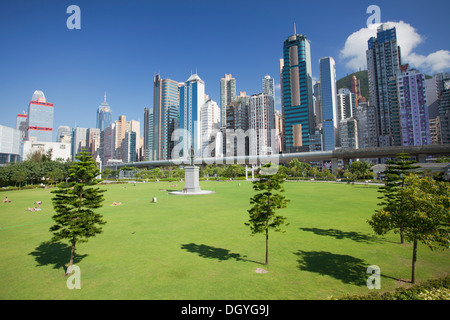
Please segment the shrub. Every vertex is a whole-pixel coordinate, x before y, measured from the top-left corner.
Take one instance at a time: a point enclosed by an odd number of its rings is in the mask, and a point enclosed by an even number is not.
[[[398,288],[393,292],[386,292],[382,293],[372,292],[366,295],[346,295],[340,298],[331,298],[337,300],[450,300],[450,276],[446,276],[445,278],[430,280],[423,283],[404,288]]]

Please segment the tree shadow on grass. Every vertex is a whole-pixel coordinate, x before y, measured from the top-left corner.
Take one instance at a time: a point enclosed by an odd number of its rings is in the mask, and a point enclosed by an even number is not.
[[[308,228],[300,228],[300,230],[305,231],[312,232],[318,235],[326,236],[330,236],[335,238],[338,239],[349,239],[358,242],[363,242],[367,243],[374,242],[378,242],[379,240],[378,238],[372,235],[369,235],[357,232],[347,232],[335,229],[330,229]]]
[[[66,269],[67,264],[69,263],[71,251],[71,247],[66,244],[57,242],[55,243],[48,242],[44,242],[34,249],[36,250],[28,254],[34,256],[38,266],[53,265],[53,269],[58,269],[62,268]],[[81,255],[75,253],[74,260],[74,264],[78,263],[87,256],[87,254]]]
[[[329,252],[321,251],[314,251],[308,252],[300,250],[294,254],[299,257],[298,261],[298,270],[307,271],[330,276],[347,284],[351,284],[360,286],[365,285],[368,277],[366,273],[368,265],[363,260],[347,255],[334,254]]]
[[[242,256],[237,253],[231,253],[228,249],[218,248],[211,246],[200,244],[191,243],[189,244],[182,244],[180,248],[189,252],[198,254],[199,256],[203,258],[216,259],[220,261],[234,259],[237,261],[244,261],[251,262],[259,264],[263,264],[262,263],[244,258],[247,256]]]

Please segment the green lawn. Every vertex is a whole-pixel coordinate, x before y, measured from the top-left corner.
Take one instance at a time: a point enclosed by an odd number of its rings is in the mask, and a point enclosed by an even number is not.
[[[391,290],[409,280],[412,250],[410,245],[400,245],[398,235],[392,234],[385,237],[376,237],[366,221],[377,207],[377,186],[303,182],[285,182],[286,197],[291,200],[287,208],[280,212],[288,218],[289,225],[284,233],[270,233],[270,266],[264,266],[265,243],[263,235],[252,236],[248,227],[244,225],[248,218],[249,200],[253,193],[251,182],[204,182],[200,184],[203,190],[215,190],[216,194],[191,197],[168,195],[167,189],[182,189],[183,183],[171,188],[168,182],[104,186],[107,190],[103,208],[99,209],[107,222],[103,233],[78,246],[76,264],[81,270],[81,290],[69,290],[66,286],[65,267],[70,255],[68,244],[48,244],[53,212],[50,190],[41,189],[1,192],[0,197],[7,196],[13,203],[0,205],[0,299],[198,299],[251,300],[325,299],[346,294],[367,294],[370,290],[366,288],[367,266],[378,265],[381,269],[381,290]],[[421,244],[418,251],[417,281],[440,277],[449,273],[450,252],[433,252]],[[37,200],[43,201],[42,212],[25,212]],[[264,268],[269,272],[264,274],[255,273],[255,268]],[[121,206],[111,207],[113,201],[122,202]],[[152,197],[157,197],[157,203],[151,203]]]

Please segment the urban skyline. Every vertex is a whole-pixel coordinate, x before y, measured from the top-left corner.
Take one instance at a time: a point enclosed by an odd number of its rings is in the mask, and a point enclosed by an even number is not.
[[[2,125],[14,127],[17,115],[27,108],[30,92],[41,89],[50,101],[55,104],[54,128],[63,125],[83,127],[95,127],[95,113],[106,90],[114,119],[125,113],[128,118],[143,122],[143,108],[152,108],[153,77],[160,73],[162,77],[184,82],[193,73],[197,73],[206,83],[206,92],[213,101],[220,102],[220,78],[231,73],[236,80],[236,91],[246,91],[249,95],[261,93],[261,80],[266,74],[275,79],[276,94],[275,108],[280,109],[280,83],[278,62],[282,55],[282,41],[292,34],[295,22],[298,34],[304,34],[311,42],[312,80],[320,80],[318,58],[331,55],[336,61],[337,79],[359,69],[347,67],[354,60],[344,53],[355,34],[370,30],[366,25],[368,4],[348,2],[346,8],[348,12],[354,12],[354,18],[340,24],[341,34],[330,37],[321,25],[318,17],[314,23],[299,22],[305,16],[290,14],[293,20],[277,17],[263,26],[263,31],[255,33],[250,21],[267,18],[270,10],[265,9],[262,17],[258,18],[244,14],[251,6],[243,4],[239,7],[214,5],[203,2],[194,2],[194,8],[200,8],[205,20],[217,28],[218,35],[226,31],[212,22],[216,15],[226,13],[248,18],[247,28],[243,29],[243,20],[236,20],[242,33],[264,38],[264,46],[268,49],[263,51],[245,50],[252,41],[238,42],[239,36],[231,37],[235,43],[239,43],[239,55],[235,53],[227,59],[222,59],[223,54],[218,48],[217,39],[204,40],[213,48],[205,55],[200,49],[195,56],[188,50],[193,44],[184,39],[180,40],[185,48],[183,57],[175,59],[172,55],[164,56],[164,50],[157,51],[160,57],[148,56],[148,61],[144,61],[149,49],[163,41],[169,41],[170,31],[157,34],[149,31],[144,22],[130,22],[136,17],[139,6],[152,6],[152,15],[173,8],[177,17],[181,15],[180,8],[145,3],[136,1],[125,7],[118,2],[113,6],[100,2],[95,4],[79,1],[82,18],[81,30],[68,30],[65,26],[65,21],[69,15],[64,12],[69,4],[49,1],[38,6],[30,2],[30,11],[17,16],[19,8],[12,2],[5,2],[1,25],[7,50],[0,54],[1,65],[9,81],[1,88],[3,98],[0,107],[4,115]],[[426,39],[426,44],[418,45],[418,40],[402,49],[402,60],[410,58],[428,57],[433,53],[448,52],[445,47],[447,34],[441,32],[433,19],[426,19],[426,25],[415,14],[395,9],[401,5],[380,2],[381,21],[399,21],[413,28],[420,26],[413,34]],[[33,32],[38,32],[50,49],[46,53],[36,52],[32,59],[27,59],[28,54],[21,53],[11,58],[12,49],[20,49]],[[123,44],[143,47],[141,51],[132,50],[134,55],[126,54],[121,46],[113,52],[107,50],[113,38]],[[196,32],[193,40],[212,32],[212,28],[202,28],[200,22],[195,28]],[[95,15],[101,21],[108,17],[117,23],[110,23],[111,31],[107,30],[98,23],[93,21]],[[437,66],[424,63],[421,72],[429,73]],[[441,10],[419,10],[425,17],[431,13],[439,16]],[[49,22],[45,25],[33,25],[37,21],[28,17],[39,17]],[[134,39],[125,39],[130,31],[142,31]],[[290,4],[314,9],[314,5],[290,2]],[[31,62],[41,72],[26,71]],[[114,19],[120,12],[124,13],[123,19]],[[136,64],[141,66],[142,72],[136,73]],[[419,3],[408,3],[409,6],[421,7]],[[330,12],[322,14],[329,16],[335,5],[331,5]],[[438,2],[442,7],[449,7],[445,2]],[[143,41],[143,34],[148,34],[149,38]],[[131,63],[130,58],[140,62]],[[447,66],[440,71],[449,71]],[[22,28],[16,28],[20,21]],[[368,39],[362,39],[364,46]],[[61,31],[56,26],[61,23]],[[272,31],[265,33],[266,27]],[[63,62],[67,68],[60,67]],[[57,45],[53,40],[62,42]]]

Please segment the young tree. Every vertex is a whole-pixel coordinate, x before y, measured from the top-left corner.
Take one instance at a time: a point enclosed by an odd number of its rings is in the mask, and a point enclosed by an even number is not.
[[[403,200],[402,206],[404,226],[403,227],[403,234],[406,240],[413,243],[411,282],[415,283],[415,266],[417,258],[417,245],[419,241],[430,247],[430,249],[445,249],[449,247],[450,237],[450,185],[446,182],[438,182],[429,177],[420,178],[416,175],[405,176],[404,187],[399,190],[399,195]],[[396,227],[391,221],[396,219],[396,212],[392,213],[383,209],[377,212],[369,222],[376,233],[383,234]]]
[[[245,225],[250,226],[252,234],[263,233],[265,234],[266,244],[265,265],[269,264],[269,248],[268,244],[269,234],[269,229],[273,229],[278,232],[281,231],[281,226],[286,224],[286,217],[275,214],[277,209],[285,208],[290,200],[286,199],[281,193],[285,191],[283,185],[285,176],[279,173],[272,175],[257,175],[258,179],[253,182],[253,189],[258,192],[259,192],[250,199],[250,203],[254,206],[248,211],[249,215],[249,221]]]
[[[405,178],[405,187],[399,191],[400,195],[404,200],[403,209],[408,214],[408,225],[404,230],[404,234],[407,241],[413,243],[412,273],[411,278],[413,284],[415,281],[415,265],[417,258],[417,242],[419,241],[426,245],[431,249],[448,249],[450,241],[450,184],[446,182],[438,182],[429,177],[420,178],[416,175],[411,175]]]
[[[95,178],[100,174],[95,161],[89,153],[82,153],[75,158],[79,161],[74,161],[69,170],[70,177],[68,182],[64,182],[58,185],[58,189],[51,192],[57,195],[52,199],[54,208],[56,212],[52,219],[57,223],[49,229],[53,233],[52,242],[57,242],[63,240],[69,240],[71,247],[71,253],[66,275],[70,274],[73,263],[77,243],[82,242],[87,242],[89,238],[94,236],[102,232],[102,225],[106,223],[101,215],[95,212],[94,209],[100,208],[104,199],[103,193],[106,190],[101,190],[96,186],[101,180]]]

